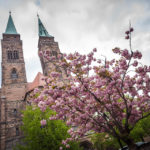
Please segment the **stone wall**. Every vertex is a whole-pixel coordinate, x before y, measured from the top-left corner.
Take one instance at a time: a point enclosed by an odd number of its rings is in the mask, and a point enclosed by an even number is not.
[[[0,150],[12,150],[18,141],[19,142],[23,135],[20,129],[20,127],[22,123],[22,118],[21,111],[24,109],[25,105],[24,97],[25,97],[27,83],[26,78],[25,65],[23,55],[22,45],[22,41],[20,39],[20,34],[14,35],[3,34],[2,45],[2,87],[1,91],[0,108],[0,133],[1,131],[0,138]],[[17,52],[17,57],[14,56],[14,51]],[[9,52],[11,53],[11,57],[10,58],[10,54],[7,53]],[[15,72],[12,71],[15,70]]]

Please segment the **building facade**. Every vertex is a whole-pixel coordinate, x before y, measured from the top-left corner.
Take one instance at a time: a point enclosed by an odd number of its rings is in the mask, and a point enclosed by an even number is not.
[[[25,101],[25,97],[29,91],[33,90],[36,87],[40,86],[40,84],[43,84],[41,80],[42,75],[47,76],[49,71],[54,68],[60,70],[64,75],[64,69],[58,68],[50,61],[46,59],[41,55],[39,55],[43,72],[44,73],[38,73],[33,82],[29,83],[27,82],[25,65],[23,53],[21,36],[17,31],[14,24],[12,17],[10,12],[6,30],[3,34],[1,42],[2,58],[1,67],[2,65],[2,83],[0,91],[0,150],[12,150],[15,145],[20,142],[23,135],[21,132],[20,127],[22,123],[22,119],[21,112],[25,107],[26,103]],[[59,48],[58,43],[54,41],[54,37],[49,34],[44,26],[38,16],[39,37],[38,46],[38,53],[46,50],[48,54],[57,57],[58,54],[61,54]]]

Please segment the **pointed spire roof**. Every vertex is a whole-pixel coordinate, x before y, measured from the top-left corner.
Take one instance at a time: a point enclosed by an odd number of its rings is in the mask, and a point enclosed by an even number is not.
[[[5,34],[18,34],[13,21],[11,14],[11,12],[9,12],[9,17],[7,25],[5,32]]]
[[[39,17],[39,15],[37,15],[38,17],[38,24],[39,34],[38,32],[39,36],[44,37],[53,37],[50,35],[49,34],[44,26],[41,21]]]

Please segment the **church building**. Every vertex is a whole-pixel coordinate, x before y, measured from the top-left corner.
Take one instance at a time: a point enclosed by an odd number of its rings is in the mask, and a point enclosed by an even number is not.
[[[35,88],[43,85],[42,77],[48,75],[49,70],[55,67],[52,62],[47,60],[47,59],[40,55],[40,51],[46,51],[50,55],[56,56],[61,53],[57,42],[55,42],[54,37],[49,34],[38,16],[38,26],[39,30],[38,37],[39,35],[38,46],[38,52],[43,72],[44,73],[38,73],[33,82],[29,83],[27,82],[26,73],[25,65],[22,44],[21,35],[17,31],[12,18],[11,13],[9,15],[7,26],[5,31],[2,35],[1,45],[2,55],[1,63],[2,79],[1,87],[0,92],[0,150],[12,150],[16,143],[20,142],[20,139],[23,138],[23,134],[20,129],[22,122],[22,117],[21,112],[25,107],[26,103],[25,98],[27,94]],[[58,69],[63,73],[63,69],[57,68]]]

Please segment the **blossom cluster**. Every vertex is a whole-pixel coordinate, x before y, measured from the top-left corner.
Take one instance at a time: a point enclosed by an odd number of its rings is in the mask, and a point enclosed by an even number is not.
[[[97,50],[95,49],[87,55],[82,55],[77,52],[68,55],[64,54],[62,59],[55,61],[56,65],[62,68],[66,71],[66,78],[61,80],[61,73],[54,70],[50,72],[49,76],[45,79],[47,84],[44,88],[40,93],[40,95],[33,100],[40,108],[43,111],[48,107],[56,112],[56,115],[49,117],[50,120],[58,119],[65,120],[67,125],[71,127],[68,132],[72,137],[62,142],[64,144],[69,148],[68,142],[73,139],[76,140],[80,137],[84,136],[88,131],[105,132],[114,136],[119,137],[123,140],[124,136],[127,136],[132,129],[133,129],[137,122],[150,114],[149,109],[150,111],[150,75],[149,77],[150,70],[150,66],[142,66],[138,60],[142,58],[142,54],[138,50],[134,51],[126,49],[121,49],[117,47],[113,49],[114,53],[120,56],[118,60],[113,59],[113,60],[103,62],[101,59],[97,60],[94,56]],[[131,28],[126,34],[133,32],[133,28]],[[43,119],[40,124],[45,125],[46,123]],[[96,65],[91,64],[96,61]],[[40,91],[35,91],[35,95]],[[54,58],[48,58],[54,61]],[[130,74],[131,70],[134,73]],[[79,127],[75,129],[73,127]]]
[[[129,39],[130,37],[130,33],[134,31],[133,27],[130,27],[130,29],[124,33],[126,34],[125,39]]]

